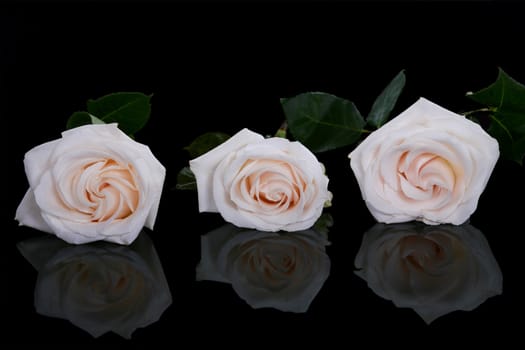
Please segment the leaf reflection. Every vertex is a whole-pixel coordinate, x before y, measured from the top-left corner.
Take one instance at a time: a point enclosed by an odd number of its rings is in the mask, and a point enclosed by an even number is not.
[[[96,337],[111,331],[129,339],[136,328],[145,327],[157,321],[173,300],[160,262],[152,242],[143,231],[132,245],[125,246],[104,242],[99,242],[82,245],[70,245],[55,237],[47,236],[26,240],[18,243],[18,247],[23,256],[38,270],[34,299],[36,311],[45,316],[67,319],[76,326]]]
[[[403,224],[377,224],[365,233],[360,249],[355,259],[356,274],[367,282],[370,289],[383,298],[391,301],[399,308],[412,308],[427,324],[444,315],[457,310],[469,311],[475,309],[489,297],[502,293],[502,275],[499,267],[483,234],[477,229],[470,225],[455,226],[451,225],[430,226],[419,223],[405,223]]]
[[[229,223],[201,237],[201,260],[197,267],[196,280],[206,280],[230,283],[237,294],[253,308],[272,308],[284,311],[300,313],[307,311],[311,303],[322,287],[330,272],[330,260],[324,249],[329,243],[325,236],[313,230],[296,232],[276,233],[253,230],[239,229]]]

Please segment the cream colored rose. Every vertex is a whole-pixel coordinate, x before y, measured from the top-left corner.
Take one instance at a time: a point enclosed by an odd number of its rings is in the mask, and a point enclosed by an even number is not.
[[[370,211],[377,221],[385,223],[393,223],[417,220],[429,224],[450,223],[458,225],[464,223],[476,209],[479,198],[484,189],[499,156],[498,143],[477,124],[459,115],[445,109],[421,97],[415,104],[371,134],[349,154],[351,167],[358,181],[363,198]]]
[[[426,323],[430,323],[437,318],[456,310],[471,311],[481,304],[489,297],[502,293],[502,275],[499,267],[483,234],[475,228],[469,225],[454,226],[450,225],[428,226],[418,223],[406,223],[390,225],[377,224],[365,234],[361,247],[355,259],[356,274],[365,280],[373,291],[382,298],[392,301],[399,308],[412,308]]]
[[[147,146],[134,141],[117,128],[117,124],[100,124],[83,126],[63,132],[62,138],[38,146],[26,153],[24,161],[25,169],[30,187],[16,211],[16,219],[20,224],[51,233],[70,243],[79,244],[100,240],[104,240],[121,244],[130,244],[137,236],[144,226],[153,229],[160,200],[166,170],[153,155]]]
[[[252,228],[265,231],[296,231],[310,228],[321,214],[325,202],[331,199],[331,193],[327,190],[328,182],[322,166],[313,154],[299,142],[291,142],[282,138],[266,138],[247,129],[243,129],[224,143],[199,157],[190,161],[190,167],[196,177],[200,212],[219,212],[225,220],[239,227]]]
[[[253,308],[274,308],[279,310],[299,313],[306,312],[314,298],[322,287],[330,272],[330,260],[325,251],[325,247],[328,243],[325,238],[315,231],[311,230],[284,234],[256,231],[243,231],[229,224],[207,234],[201,238],[201,260],[197,268],[197,280],[207,280],[230,283],[237,294]]]
[[[39,272],[35,288],[35,308],[38,313],[46,316],[67,319],[76,326],[96,337],[111,331],[129,339],[136,329],[145,327],[157,321],[172,302],[172,297],[161,264],[150,239],[143,232],[131,246],[121,246],[100,242],[79,246],[71,246],[54,237],[41,237],[21,242],[17,247]]]

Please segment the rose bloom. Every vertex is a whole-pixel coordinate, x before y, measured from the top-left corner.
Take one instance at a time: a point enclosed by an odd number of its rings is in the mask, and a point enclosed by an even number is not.
[[[355,259],[356,274],[365,280],[373,291],[382,298],[392,301],[399,308],[411,308],[428,324],[437,318],[456,310],[470,311],[476,308],[488,298],[502,293],[502,273],[483,234],[478,230],[470,225],[455,226],[451,225],[429,226],[414,222],[394,225],[376,224],[364,235],[361,247]]]
[[[157,321],[173,301],[160,261],[151,241],[143,232],[131,246],[124,246],[101,242],[72,246],[54,237],[46,236],[23,241],[18,244],[19,250],[39,271],[34,294],[35,309],[39,314],[68,320],[73,324],[89,333],[94,337],[98,337],[110,331],[129,339],[135,330],[149,325]]]
[[[247,129],[243,129],[224,143],[197,158],[190,161],[190,167],[196,177],[200,212],[219,212],[225,220],[239,227],[252,228],[264,231],[296,231],[310,228],[321,215],[325,202],[331,200],[331,194],[327,189],[328,179],[324,173],[324,168],[310,151],[300,143],[277,137],[266,139],[262,136]]]
[[[415,104],[371,134],[350,153],[350,165],[359,184],[362,196],[372,215],[380,222],[393,223],[417,220],[429,224],[450,223],[458,225],[466,221],[475,210],[480,196],[484,189],[499,156],[498,143],[477,124],[459,115],[445,109],[421,97]]]
[[[281,234],[277,233],[252,230],[244,231],[232,225],[227,224],[201,237],[201,260],[197,268],[197,280],[206,280],[230,283],[237,294],[253,308],[273,308],[283,311],[301,313],[307,311],[311,303],[322,287],[329,275],[330,269],[330,260],[324,249],[329,243],[325,237],[313,230]]]
[[[133,140],[125,134],[113,123],[81,126],[62,133],[62,138],[38,146],[26,153],[24,161],[25,169],[30,187],[16,211],[16,219],[20,224],[51,233],[70,243],[79,244],[100,240],[104,240],[121,244],[130,244],[137,236],[144,226],[153,229],[160,200],[165,174],[165,168],[153,155],[148,147]]]

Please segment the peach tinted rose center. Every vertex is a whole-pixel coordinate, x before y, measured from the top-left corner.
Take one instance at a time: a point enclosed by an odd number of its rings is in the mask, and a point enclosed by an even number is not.
[[[139,193],[135,177],[135,172],[132,166],[128,164],[121,164],[113,159],[102,159],[89,162],[79,168],[71,179],[69,191],[60,191],[62,201],[67,208],[80,214],[84,217],[86,221],[97,222],[103,222],[113,220],[123,219],[131,215],[137,208],[139,201]]]
[[[258,208],[266,212],[280,212],[288,210],[296,206],[299,202],[306,187],[306,183],[298,170],[290,164],[285,162],[272,160],[247,160],[243,166],[241,171],[242,175],[237,180],[237,185],[235,189],[242,199],[247,202],[255,202]]]
[[[406,199],[420,201],[441,199],[446,200],[454,190],[456,182],[456,176],[455,171],[451,164],[445,159],[437,155],[430,153],[418,153],[404,152],[400,158],[397,167],[397,175],[398,187]]]

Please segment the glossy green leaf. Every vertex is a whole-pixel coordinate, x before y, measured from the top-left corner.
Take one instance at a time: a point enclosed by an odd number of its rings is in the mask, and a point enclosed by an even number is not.
[[[132,135],[143,127],[147,122],[149,118],[151,110],[150,100],[151,96],[136,92],[120,92],[104,96],[95,100],[88,100],[87,107],[89,113],[97,117],[107,123],[117,122],[119,128],[127,134]]]
[[[310,92],[301,94],[291,98],[281,99],[281,102],[288,125],[290,131],[294,138],[302,143],[313,152],[322,152],[346,146],[356,142],[364,131],[363,129],[365,122],[355,105],[351,102],[333,95],[321,92]]]
[[[500,67],[497,80],[489,86],[474,93],[467,95],[469,98],[481,104],[492,107],[496,107],[498,110],[513,111],[525,111],[525,85],[518,82],[508,75]]]
[[[208,132],[199,136],[187,146],[183,148],[188,151],[191,158],[195,158],[205,153],[221,144],[231,137],[227,134],[219,132]]]
[[[80,126],[90,124],[104,124],[104,121],[103,121],[87,112],[74,112],[69,118],[66,125],[66,129],[71,129]]]
[[[497,79],[493,84],[477,92],[467,95],[471,99],[490,108],[491,123],[488,129],[489,133],[498,140],[502,157],[512,160],[522,164],[525,151],[525,86],[512,78],[500,68]]]
[[[197,185],[195,177],[193,173],[189,167],[183,167],[179,172],[177,176],[177,178],[176,189],[183,190],[197,190]]]
[[[406,80],[404,70],[402,70],[397,74],[376,99],[367,118],[367,123],[377,128],[378,128],[387,121],[405,85]]]
[[[509,116],[504,113],[497,113],[491,117],[492,121],[487,131],[498,141],[501,154],[503,158],[515,161],[521,165],[523,163],[523,159],[525,155],[525,136],[524,127],[525,123],[520,125],[515,123],[515,119],[507,117]]]

